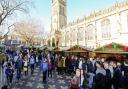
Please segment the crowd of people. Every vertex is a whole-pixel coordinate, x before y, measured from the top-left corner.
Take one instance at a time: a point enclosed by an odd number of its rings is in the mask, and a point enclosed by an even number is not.
[[[34,72],[35,67],[39,67],[43,74],[42,80],[44,84],[47,84],[47,77],[53,77],[53,71],[57,71],[58,75],[62,75],[62,76],[66,75],[70,75],[72,76],[70,87],[72,89],[128,89],[128,60],[126,57],[122,57],[121,62],[117,62],[116,60],[107,60],[107,61],[103,58],[93,57],[95,58],[90,58],[86,56],[84,57],[77,55],[76,56],[72,54],[70,55],[65,56],[60,54],[61,53],[53,54],[54,53],[47,51],[46,53],[45,51],[39,52],[38,50],[34,50],[22,49],[24,50],[19,50],[13,51],[7,50],[7,57],[5,61],[3,61],[2,68],[3,66],[4,82],[4,86],[7,86],[11,84],[14,80],[15,75],[16,77],[16,82],[20,81],[24,76],[24,78],[28,77],[28,74],[31,74],[31,76]],[[31,71],[28,70],[30,69]]]
[[[6,60],[3,60],[2,65],[2,70],[3,74],[2,72],[3,80],[2,78],[3,82],[3,89],[7,89],[7,87],[11,85],[14,82],[12,81],[17,82],[18,82],[23,78],[27,78],[30,73],[31,76],[34,72],[34,70],[37,65],[38,68],[39,64],[40,63],[41,63],[42,58],[40,56],[42,55],[38,52],[33,50],[31,50],[24,48],[25,49],[15,50],[9,50],[11,49],[6,50]]]
[[[116,60],[110,61],[105,61],[105,59],[101,58],[102,59],[95,57],[93,58],[88,58],[90,59],[82,58],[78,58],[80,59],[76,60],[76,62],[78,61],[77,65],[75,66],[76,68],[76,74],[71,81],[71,89],[128,89],[128,60],[127,58],[123,58],[123,56],[121,60],[124,60],[121,62],[117,62]]]

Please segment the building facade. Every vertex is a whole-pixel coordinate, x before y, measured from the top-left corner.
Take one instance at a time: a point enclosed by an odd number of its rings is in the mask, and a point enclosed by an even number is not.
[[[57,45],[57,44],[60,45],[61,45],[62,41],[61,43],[62,38],[62,34],[61,33],[62,27],[66,26],[67,24],[67,12],[66,14],[67,11],[66,0],[52,0],[52,9],[51,24],[51,34],[50,32],[51,46],[53,42],[54,43]]]
[[[124,44],[124,45],[128,45],[128,39],[127,41],[128,35],[128,2],[127,0],[119,3],[115,3],[112,7],[102,10],[98,12],[94,12],[92,13],[88,16],[86,16],[81,19],[77,19],[76,21],[67,23],[66,8],[67,8],[66,1],[67,0],[52,0],[52,9],[51,28],[51,35],[50,37],[52,42],[53,37],[56,41],[57,38],[59,41],[59,45],[62,46],[72,46],[77,44],[80,45],[85,46],[89,48],[97,48],[110,43],[113,42]]]

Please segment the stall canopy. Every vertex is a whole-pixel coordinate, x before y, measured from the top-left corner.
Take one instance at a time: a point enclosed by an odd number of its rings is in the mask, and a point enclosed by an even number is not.
[[[83,46],[77,45],[74,46],[66,50],[65,52],[92,52],[92,51],[88,49]]]
[[[61,46],[59,47],[54,47],[52,50],[52,51],[57,52],[59,52],[67,50],[69,47]]]
[[[63,49],[59,47],[56,47],[52,50],[55,52],[63,51]]]
[[[113,43],[108,44],[94,50],[94,52],[99,53],[128,53],[128,46],[127,46],[117,43],[111,42]]]
[[[47,51],[48,50],[49,51],[53,51],[55,47],[48,47]]]
[[[47,46],[42,46],[41,49],[43,50],[47,50],[48,49]]]
[[[0,47],[5,47],[7,45],[1,44],[0,43]]]

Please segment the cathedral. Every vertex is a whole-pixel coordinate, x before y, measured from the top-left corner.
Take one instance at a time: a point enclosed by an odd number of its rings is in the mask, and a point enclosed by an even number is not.
[[[116,3],[112,6],[108,8],[104,8],[103,10],[96,12],[91,13],[89,16],[85,16],[82,18],[72,22],[67,22],[67,0],[52,0],[52,10],[51,23],[50,42],[51,46],[53,46],[53,42],[55,46],[63,46],[70,47],[75,45],[79,45],[84,46],[91,49],[94,49],[110,43],[114,42],[126,45],[128,45],[128,2],[127,0],[119,3]]]

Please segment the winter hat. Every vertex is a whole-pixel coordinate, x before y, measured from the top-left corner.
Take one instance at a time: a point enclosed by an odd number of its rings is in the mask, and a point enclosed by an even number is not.
[[[98,61],[95,62],[100,65],[102,67],[103,66],[102,62]]]

